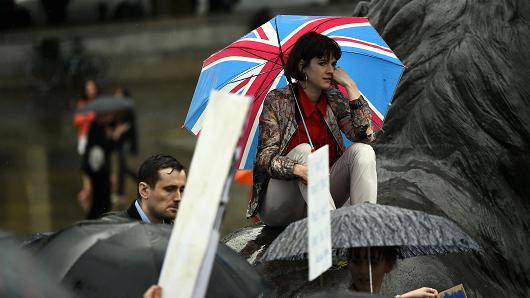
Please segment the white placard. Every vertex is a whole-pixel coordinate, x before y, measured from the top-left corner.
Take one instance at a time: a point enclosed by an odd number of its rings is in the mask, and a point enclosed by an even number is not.
[[[241,96],[213,91],[210,96],[209,103],[205,111],[204,125],[197,143],[190,167],[186,188],[170,238],[158,284],[162,285],[163,297],[202,297],[206,290],[213,260],[212,248],[217,247],[218,236],[213,230],[226,180],[232,164],[235,149],[243,128],[249,106],[252,101],[251,97]]]
[[[329,200],[330,196],[329,179],[329,158],[328,147],[327,145],[320,148],[308,156],[308,216],[307,220],[308,228],[308,247],[309,269],[309,280],[313,280],[328,269],[332,264],[332,256],[330,214],[331,209]]]

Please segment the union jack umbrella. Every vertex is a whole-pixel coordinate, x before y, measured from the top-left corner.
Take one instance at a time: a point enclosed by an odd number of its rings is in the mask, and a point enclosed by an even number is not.
[[[225,48],[213,54],[204,61],[201,72],[184,125],[188,129],[197,135],[202,127],[202,118],[212,89],[230,93],[252,96],[254,101],[241,139],[242,154],[236,165],[240,169],[251,169],[257,147],[259,117],[261,113],[263,100],[269,91],[287,85],[287,80],[284,75],[282,61],[286,61],[290,51],[299,37],[308,32],[313,31],[327,36],[337,41],[342,51],[341,59],[337,62],[356,82],[361,92],[368,101],[373,112],[373,118],[376,128],[381,127],[391,99],[402,73],[404,66],[371,25],[366,18],[354,17],[292,16],[279,15],[241,38]]]

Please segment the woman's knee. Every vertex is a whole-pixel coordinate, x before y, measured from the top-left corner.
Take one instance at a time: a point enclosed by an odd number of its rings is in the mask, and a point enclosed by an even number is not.
[[[375,163],[376,159],[375,151],[374,150],[372,146],[367,144],[361,143],[355,143],[347,149],[346,153],[350,158],[354,160],[358,163],[365,164],[370,164]]]

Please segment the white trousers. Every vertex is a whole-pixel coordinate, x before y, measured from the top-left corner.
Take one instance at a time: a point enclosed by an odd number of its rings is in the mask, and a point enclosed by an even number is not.
[[[363,143],[353,143],[332,166],[330,172],[330,191],[336,206],[351,205],[367,201],[375,204],[377,200],[377,180],[375,152],[371,146]],[[277,227],[285,226],[292,222],[306,217],[307,186],[298,179],[290,180],[270,179],[265,198],[260,207],[258,214],[262,222],[270,226]],[[307,158],[311,151],[309,144],[300,144],[289,152],[286,156],[300,164],[307,165]]]

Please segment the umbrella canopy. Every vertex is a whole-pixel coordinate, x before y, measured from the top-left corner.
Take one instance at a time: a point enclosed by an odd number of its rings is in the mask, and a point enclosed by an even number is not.
[[[243,150],[241,158],[237,164],[239,169],[250,169],[256,152],[258,131],[258,124],[264,98],[270,90],[283,87],[288,83],[283,72],[283,64],[298,38],[307,32],[314,31],[327,36],[337,41],[342,51],[342,56],[337,65],[342,67],[356,82],[360,90],[368,101],[373,112],[373,119],[376,126],[381,127],[387,109],[403,70],[402,64],[371,25],[366,18],[352,17],[288,16],[280,15],[244,36],[227,47],[212,55],[204,61],[201,72],[184,125],[184,126],[197,135],[202,128],[202,118],[212,89],[232,93],[253,96],[254,100],[243,133],[241,143]]]
[[[454,223],[443,217],[428,214],[424,212],[377,204],[364,203],[342,208],[331,211],[331,225],[332,247],[335,256],[347,257],[348,249],[358,247],[371,247],[394,246],[398,247],[398,255],[403,258],[416,256],[476,251],[480,249],[477,243]],[[307,258],[307,218],[290,224],[271,244],[263,256],[263,260],[267,261],[274,260],[291,260]]]
[[[44,242],[34,248],[34,253],[50,271],[50,277],[56,282],[61,282],[80,297],[141,297],[146,289],[150,286],[157,283],[171,232],[172,226],[146,224],[139,222],[111,223],[107,221],[85,221],[69,227],[51,236]],[[207,291],[207,297],[219,297],[223,296],[240,297],[255,297],[262,293],[264,288],[261,278],[242,257],[224,245],[220,243],[215,259]]]
[[[21,249],[20,243],[11,234],[1,231],[0,232],[0,297],[41,298],[63,298],[72,297],[67,291],[61,288],[58,284],[51,281],[48,274],[28,252]]]
[[[90,112],[101,113],[105,113],[118,111],[132,109],[133,107],[133,103],[131,99],[123,97],[116,97],[106,95],[108,96],[100,96],[95,99],[90,101],[86,104],[77,110],[77,113],[85,113]]]

